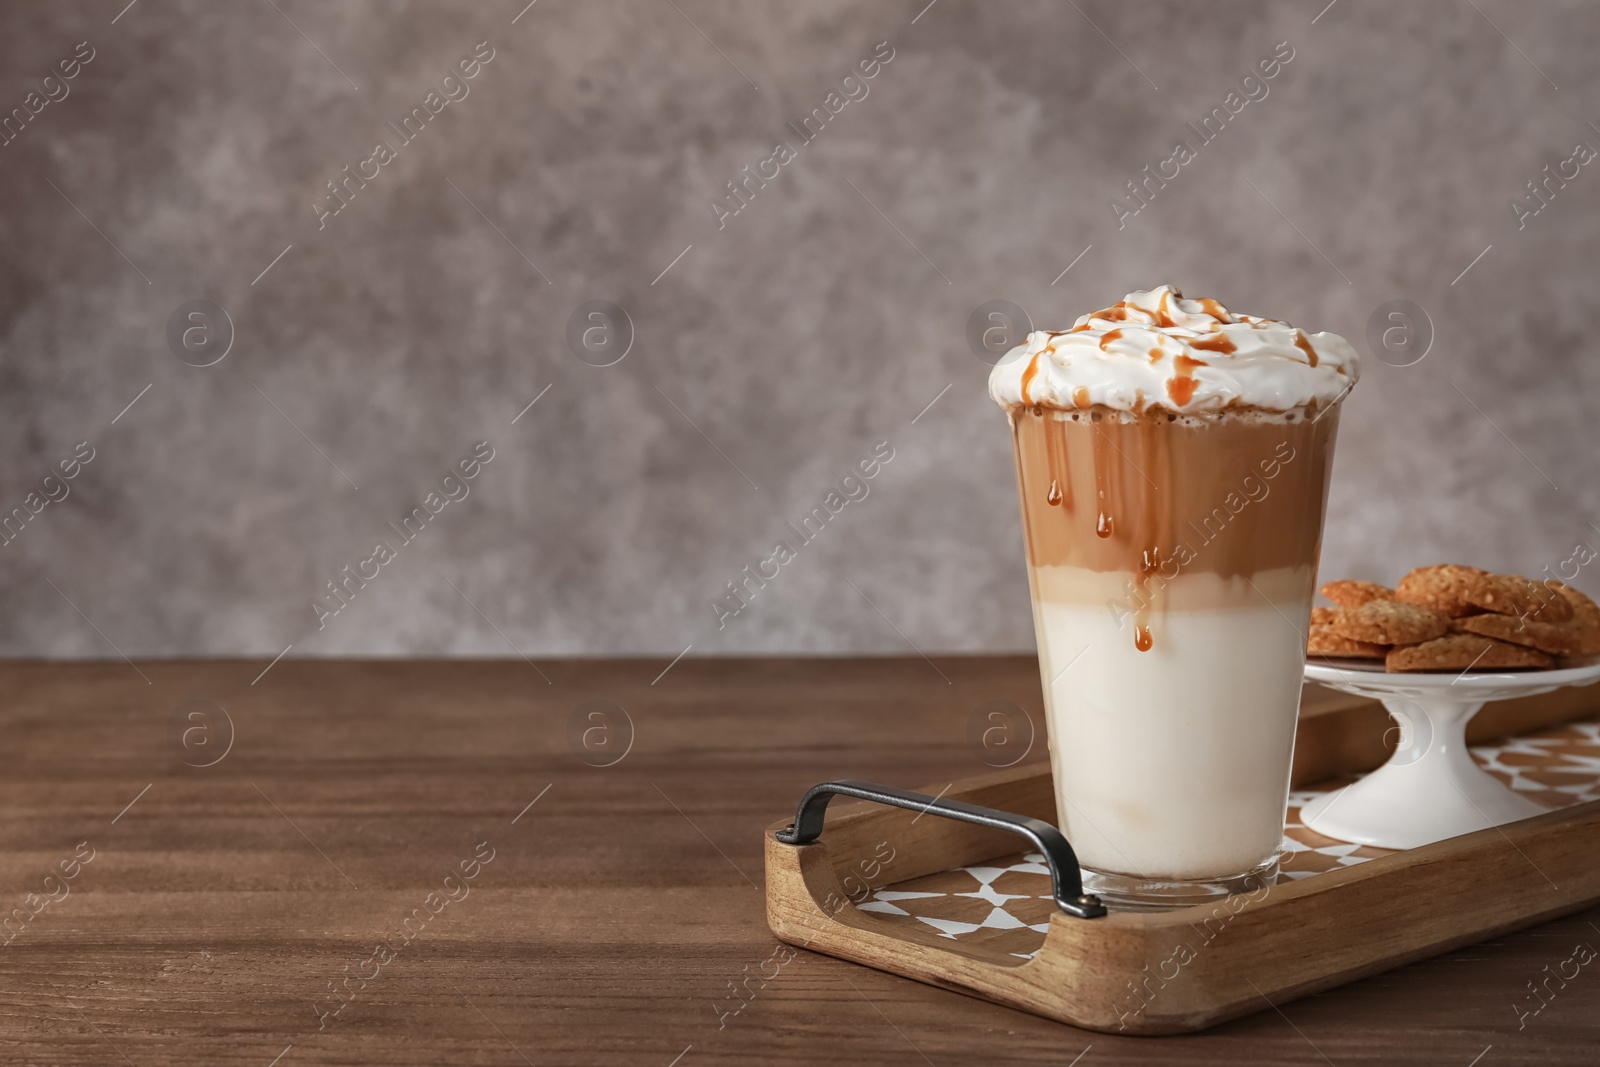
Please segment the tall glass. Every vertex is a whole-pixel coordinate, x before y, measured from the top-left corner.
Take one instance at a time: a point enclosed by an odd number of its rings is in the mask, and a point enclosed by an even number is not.
[[[1305,658],[1305,650],[1338,414],[1335,406],[1283,413],[1246,410],[1201,416],[1017,407],[1011,414],[1059,822],[1083,865],[1086,889],[1112,901],[1139,906],[1181,906],[1255,888],[1276,878]]]

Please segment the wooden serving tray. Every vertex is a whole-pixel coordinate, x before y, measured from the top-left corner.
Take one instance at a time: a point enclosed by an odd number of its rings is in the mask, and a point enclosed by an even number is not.
[[[895,808],[837,802],[815,844],[785,845],[774,836],[789,820],[770,826],[765,844],[769,927],[783,941],[1093,1030],[1141,1035],[1189,1032],[1474,942],[1582,909],[1600,900],[1600,725],[1573,721],[1600,708],[1600,686],[1502,705],[1468,734],[1484,769],[1553,810],[1542,816],[1401,852],[1359,847],[1321,837],[1298,823],[1298,806],[1383,761],[1390,719],[1375,703],[1344,698],[1307,700],[1297,740],[1295,788],[1288,812],[1283,873],[1277,884],[1212,905],[1162,912],[1117,912],[1089,920],[1068,915],[1052,901],[1048,869],[1010,833]],[[1055,823],[1054,797],[1048,765],[1031,765],[954,782],[941,796]],[[1489,732],[1518,734],[1501,744],[1482,743]],[[1323,780],[1304,787],[1307,774]]]

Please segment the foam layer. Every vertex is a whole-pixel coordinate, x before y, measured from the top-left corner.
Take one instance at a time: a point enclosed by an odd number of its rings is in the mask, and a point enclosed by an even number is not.
[[[1358,354],[1342,336],[1324,332],[1309,335],[1286,322],[1235,314],[1212,299],[1189,300],[1170,285],[1132,293],[1112,307],[1081,316],[1070,331],[1035,331],[996,364],[990,377],[990,396],[1007,409],[1036,406],[1073,410],[1098,406],[1127,412],[1164,411],[1187,414],[1246,408],[1277,412],[1323,407],[1340,399],[1358,379]]]

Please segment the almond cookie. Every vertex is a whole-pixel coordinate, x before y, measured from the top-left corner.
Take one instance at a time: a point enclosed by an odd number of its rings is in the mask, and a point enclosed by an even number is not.
[[[1525,668],[1545,668],[1553,665],[1554,660],[1543,652],[1470,633],[1452,633],[1436,639],[1392,649],[1386,655],[1386,669],[1391,672],[1446,670]]]
[[[1572,619],[1572,606],[1566,599],[1548,586],[1520,576],[1484,574],[1467,581],[1462,588],[1462,599],[1472,606],[1498,614],[1520,616],[1546,623],[1561,623]]]
[[[1490,572],[1452,563],[1413,569],[1397,583],[1395,600],[1425,607],[1450,617],[1458,617],[1476,613],[1478,609],[1462,597],[1466,586],[1478,577],[1488,576]]]
[[[1574,617],[1570,624],[1578,633],[1577,645],[1571,655],[1586,656],[1600,655],[1600,607],[1590,598],[1577,590],[1554,582],[1553,586],[1572,608]]]
[[[1355,608],[1375,599],[1395,599],[1395,591],[1373,582],[1353,579],[1345,579],[1325,583],[1318,591],[1325,597],[1340,607]]]
[[[1311,620],[1312,626],[1330,624],[1341,614],[1342,609],[1337,607],[1316,606],[1312,608]]]
[[[1307,651],[1309,656],[1320,657],[1383,659],[1387,650],[1386,646],[1370,642],[1351,639],[1338,635],[1328,623],[1313,622],[1310,628]]]
[[[1449,621],[1444,615],[1424,607],[1392,600],[1374,600],[1353,609],[1345,609],[1329,625],[1335,634],[1355,640],[1387,645],[1412,644],[1442,637],[1449,630]]]
[[[1452,631],[1471,633],[1538,650],[1554,655],[1576,655],[1584,634],[1574,622],[1555,624],[1522,617],[1496,614],[1483,614],[1452,620]]]

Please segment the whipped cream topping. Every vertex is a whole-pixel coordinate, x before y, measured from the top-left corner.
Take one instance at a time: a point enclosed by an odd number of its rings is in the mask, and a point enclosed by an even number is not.
[[[1346,339],[1328,332],[1309,334],[1285,322],[1233,313],[1213,299],[1188,300],[1171,285],[1132,293],[1112,307],[1079,317],[1070,331],[1035,331],[994,366],[989,383],[990,396],[1003,407],[1040,406],[1069,410],[1099,406],[1136,413],[1154,410],[1191,414],[1246,407],[1279,413],[1337,402],[1358,378],[1358,356]]]

